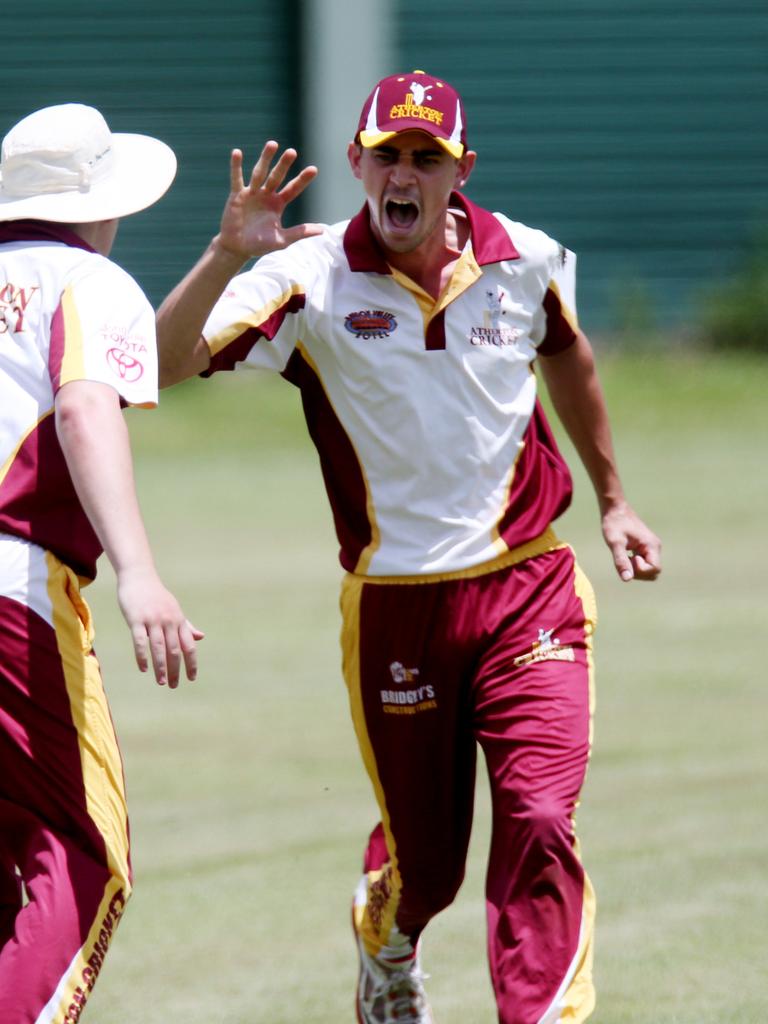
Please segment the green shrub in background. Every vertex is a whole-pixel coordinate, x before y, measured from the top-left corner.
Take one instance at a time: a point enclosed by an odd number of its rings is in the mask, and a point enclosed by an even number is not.
[[[701,341],[719,350],[745,350],[768,354],[768,228],[756,235],[735,275],[704,297],[699,330]]]

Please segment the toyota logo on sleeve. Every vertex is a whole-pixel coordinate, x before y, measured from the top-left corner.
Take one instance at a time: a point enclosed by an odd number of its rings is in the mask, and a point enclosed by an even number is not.
[[[142,377],[144,372],[143,364],[133,356],[118,348],[112,348],[107,351],[107,362],[113,373],[128,383],[134,383]]]

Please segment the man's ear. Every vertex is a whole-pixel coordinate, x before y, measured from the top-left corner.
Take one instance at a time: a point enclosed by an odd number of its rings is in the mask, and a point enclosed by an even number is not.
[[[357,179],[361,179],[361,173],[360,164],[362,152],[362,146],[355,141],[351,141],[348,146],[347,154],[349,163],[353,174]]]
[[[456,186],[460,188],[464,187],[470,176],[475,165],[477,154],[476,152],[467,150],[458,162],[456,172]]]

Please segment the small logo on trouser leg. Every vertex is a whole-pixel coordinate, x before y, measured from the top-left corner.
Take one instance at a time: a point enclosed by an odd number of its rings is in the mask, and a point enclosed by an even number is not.
[[[392,689],[381,689],[380,694],[383,711],[390,714],[411,715],[436,708],[437,704],[436,695],[434,686],[428,683],[408,686],[408,684],[419,684],[420,672],[418,668],[406,668],[400,661],[395,661],[389,664],[389,671],[393,682],[404,688]]]
[[[544,661],[575,661],[575,655],[572,645],[562,645],[558,638],[553,638],[554,629],[546,630],[539,628],[538,637],[533,643],[530,651],[515,658],[513,663],[517,666]]]

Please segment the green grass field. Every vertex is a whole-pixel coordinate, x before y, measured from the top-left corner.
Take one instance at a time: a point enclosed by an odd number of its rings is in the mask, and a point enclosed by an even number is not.
[[[173,692],[159,689],[133,668],[128,635],[115,609],[113,575],[105,561],[89,595],[97,621],[97,643],[126,763],[137,888],[85,1015],[96,1024],[351,1024],[356,965],[349,924],[349,906],[367,833],[377,816],[358,758],[339,669],[336,547],[316,460],[301,424],[296,393],[281,381],[222,377],[169,391],[157,412],[130,412],[138,485],[161,571],[195,623],[205,630],[199,681]],[[591,490],[572,456],[577,488],[574,507],[558,525],[595,584],[601,615],[597,638],[598,701],[595,749],[578,821],[584,858],[598,892],[596,1024],[764,1024],[766,1013],[768,718],[765,659],[766,570],[768,363],[656,349],[643,356],[603,357],[602,367],[622,473],[631,501],[665,541],[665,573],[657,585],[620,584],[602,544]],[[495,1013],[485,965],[482,886],[489,814],[482,777],[467,880],[456,904],[432,923],[423,944],[430,994],[438,1024],[493,1024]]]

